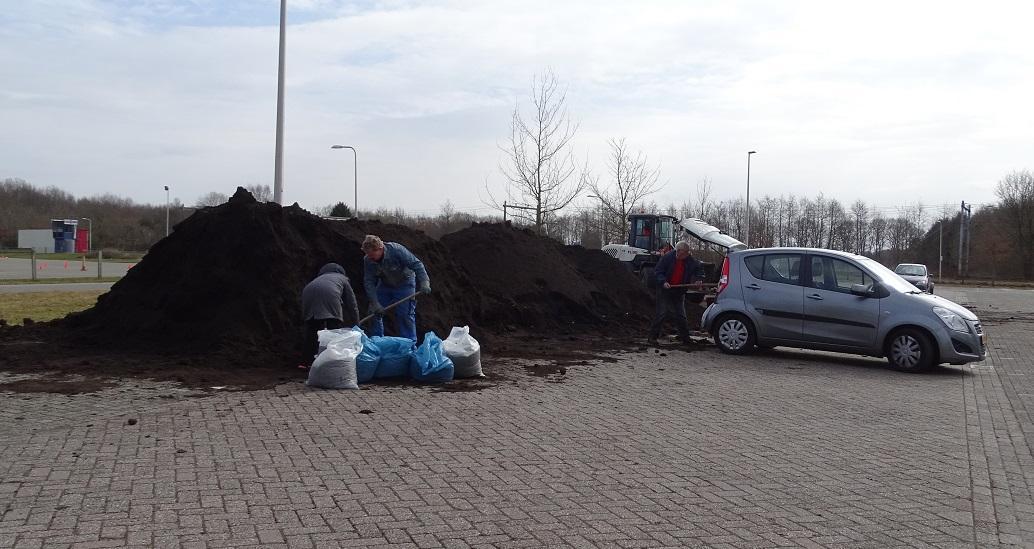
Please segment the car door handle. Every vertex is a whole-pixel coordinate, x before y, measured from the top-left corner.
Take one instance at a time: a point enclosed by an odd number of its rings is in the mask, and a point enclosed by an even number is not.
[[[824,299],[821,295],[817,294],[812,294],[806,297],[810,298],[808,299],[818,300],[822,300]]]
[[[759,284],[754,283],[747,285],[746,288],[754,290],[758,290],[762,288],[758,285]]]

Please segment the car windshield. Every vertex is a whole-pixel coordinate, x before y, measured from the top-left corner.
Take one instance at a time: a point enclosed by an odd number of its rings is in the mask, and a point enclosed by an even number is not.
[[[925,266],[921,265],[902,264],[897,266],[894,272],[900,275],[909,276],[926,276],[927,271]]]
[[[861,258],[856,261],[868,269],[878,280],[888,287],[904,293],[919,293],[914,285],[905,280],[897,273],[886,267],[878,262],[868,258]]]

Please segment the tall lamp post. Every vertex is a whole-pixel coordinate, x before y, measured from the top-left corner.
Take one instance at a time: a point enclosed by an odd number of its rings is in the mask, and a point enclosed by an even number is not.
[[[286,39],[286,0],[281,0],[280,8],[279,46],[278,69],[277,106],[275,149],[274,200],[277,204],[282,204],[283,183],[282,183],[283,161],[284,100],[285,59]]]
[[[88,252],[92,250],[92,218],[81,218],[88,222]]]
[[[355,148],[351,146],[341,145],[333,145],[330,149],[351,149],[354,157],[354,199],[353,216],[358,219],[357,187],[358,186],[357,179],[357,153]]]
[[[164,189],[167,195],[166,210],[166,237],[169,236],[169,186],[165,185]]]
[[[749,249],[750,245],[750,163],[751,155],[756,154],[756,151],[747,151],[747,174],[746,197],[746,222],[745,241],[744,243]]]

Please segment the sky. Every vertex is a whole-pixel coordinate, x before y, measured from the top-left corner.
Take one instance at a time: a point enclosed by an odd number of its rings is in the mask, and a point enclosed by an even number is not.
[[[502,197],[505,181],[500,169],[514,106],[527,104],[535,77],[551,70],[566,90],[568,114],[578,127],[571,152],[605,183],[610,139],[623,139],[659,169],[663,188],[650,198],[664,205],[691,199],[705,177],[717,199],[740,198],[745,192],[749,149],[751,196],[818,195],[890,208],[919,202],[927,206],[994,203],[994,184],[1013,170],[1034,169],[1034,51],[1028,38],[1034,7],[1030,2],[650,1],[376,1],[288,0],[283,201],[313,208],[358,197],[359,209],[402,208],[412,213],[435,214],[447,200],[459,211],[491,215],[486,189]],[[238,185],[273,184],[275,142],[279,0],[34,0],[7,3],[0,15],[0,178],[21,178],[37,186],[55,186],[81,197],[112,193],[145,203],[165,203],[167,184],[172,197],[190,205],[209,191],[231,194]],[[350,150],[331,150],[333,144],[354,146],[357,166]]]

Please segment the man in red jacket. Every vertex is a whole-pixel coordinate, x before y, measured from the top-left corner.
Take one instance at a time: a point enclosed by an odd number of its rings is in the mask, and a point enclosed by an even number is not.
[[[687,289],[683,287],[672,287],[698,282],[702,279],[701,266],[690,254],[689,244],[685,241],[679,241],[671,251],[664,255],[655,268],[654,274],[657,287],[656,304],[656,311],[649,333],[649,344],[656,344],[664,321],[670,315],[674,320],[681,341],[685,344],[691,344],[684,300]]]

